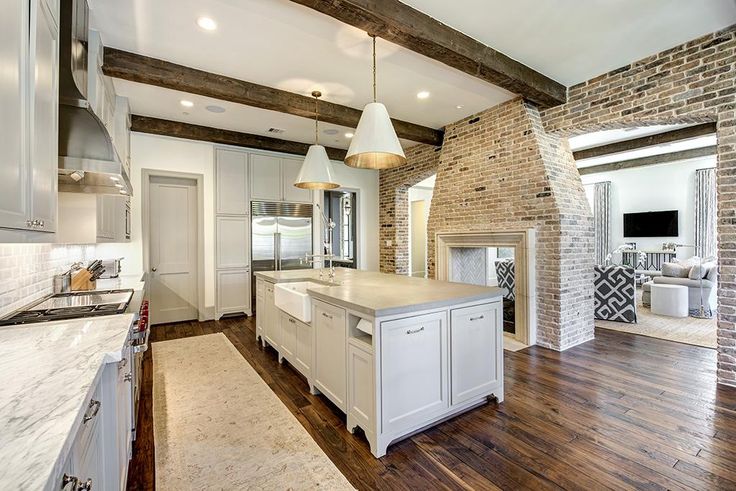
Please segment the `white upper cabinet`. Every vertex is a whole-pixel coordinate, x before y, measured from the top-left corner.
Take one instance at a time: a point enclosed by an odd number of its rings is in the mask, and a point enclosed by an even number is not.
[[[52,13],[44,0],[35,0],[31,13],[31,25],[35,27],[31,42],[31,61],[32,89],[30,102],[31,132],[30,160],[32,172],[31,177],[31,210],[32,218],[38,221],[40,230],[46,232],[56,232],[57,203],[58,133],[58,54],[59,50],[58,29]]]
[[[252,200],[303,202],[307,203],[311,202],[311,191],[297,188],[293,186],[300,170],[302,159],[289,157],[282,157],[267,155],[251,154],[251,196]]]
[[[0,122],[0,228],[27,230],[35,232],[54,232],[56,227],[58,146],[58,27],[56,17],[58,10],[58,0],[2,0],[3,16],[0,25],[0,104],[2,115]]]
[[[248,167],[248,156],[246,152],[216,149],[216,214],[248,215],[249,209],[247,191]]]
[[[301,189],[294,186],[296,180],[300,171],[303,159],[299,159],[283,158],[281,162],[282,178],[282,183],[283,201],[311,203],[312,195],[310,190]]]
[[[251,198],[254,200],[281,201],[282,197],[282,193],[280,171],[280,166],[281,158],[267,155],[251,154]]]
[[[0,106],[2,113],[0,120],[0,226],[4,227],[25,229],[30,212],[30,204],[27,198],[28,165],[27,150],[25,143],[26,133],[23,129],[26,123],[27,112],[25,103],[27,68],[26,64],[29,48],[27,41],[30,11],[28,1],[2,0],[3,17],[0,21],[0,59],[4,61],[0,66]]]
[[[116,96],[116,101],[114,115],[114,122],[113,142],[120,158],[128,174],[130,174],[130,138],[131,116],[129,102],[126,97]]]

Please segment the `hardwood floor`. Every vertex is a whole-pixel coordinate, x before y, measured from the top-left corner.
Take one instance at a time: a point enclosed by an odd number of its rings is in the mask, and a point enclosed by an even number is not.
[[[701,489],[736,489],[736,389],[716,385],[714,350],[602,329],[597,330],[595,340],[561,353],[535,347],[505,354],[506,402],[486,405],[389,447],[387,456],[375,460],[362,436],[352,435],[344,428],[345,417],[323,397],[309,395],[306,381],[286,364],[279,365],[274,351],[255,342],[253,318],[200,323],[196,322],[153,327],[151,342],[222,331],[261,376],[357,489]],[[150,350],[146,353],[137,439],[129,474],[129,490],[153,489],[155,481],[152,411],[152,359]]]

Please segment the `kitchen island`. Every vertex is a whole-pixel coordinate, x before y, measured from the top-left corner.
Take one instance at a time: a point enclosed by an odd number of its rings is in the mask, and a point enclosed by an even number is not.
[[[375,457],[382,457],[391,443],[486,402],[489,397],[503,401],[502,289],[338,268],[332,280],[325,271],[310,269],[256,273],[256,339],[276,350],[280,361],[286,360],[307,379],[312,393],[321,393],[347,415],[347,426],[352,432],[359,426],[364,432]]]

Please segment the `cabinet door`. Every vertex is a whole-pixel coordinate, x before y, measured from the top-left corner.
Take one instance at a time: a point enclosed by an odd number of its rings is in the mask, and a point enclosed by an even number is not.
[[[115,228],[116,196],[108,195],[97,195],[97,237],[99,241],[105,242],[114,240],[115,236]]]
[[[251,195],[251,199],[256,200],[279,201],[282,199],[281,179],[281,159],[278,157],[255,154],[251,154],[250,174],[251,178],[250,183]]]
[[[349,377],[348,392],[349,415],[366,431],[370,431],[374,426],[374,400],[375,394],[373,356],[372,351],[367,347],[361,345],[362,341],[351,340],[348,346],[348,371]]]
[[[30,213],[28,194],[28,166],[25,128],[27,124],[25,106],[28,51],[29,1],[2,1],[3,18],[0,34],[0,113],[0,227],[26,229]]]
[[[265,314],[263,327],[265,340],[275,349],[279,349],[280,343],[280,324],[277,315],[277,309],[274,302],[274,288],[273,284],[267,283],[265,288],[264,301],[264,308]]]
[[[286,357],[292,363],[295,357],[297,342],[297,329],[296,320],[287,314],[280,312],[279,317],[280,317],[281,335],[280,344],[281,348],[280,352],[282,356]]]
[[[312,353],[313,347],[312,343],[313,331],[311,325],[297,321],[296,324],[297,329],[296,344],[296,355],[294,363],[298,370],[304,375],[308,377],[311,375],[312,357]]]
[[[344,412],[347,408],[346,397],[347,388],[346,351],[346,339],[347,331],[345,310],[322,302],[315,302],[312,322],[315,348],[315,356],[313,360],[313,372],[315,384],[328,398]]]
[[[220,216],[216,218],[217,240],[217,269],[236,268],[246,268],[249,264],[249,236],[248,232],[249,224],[249,219],[246,217],[229,217]]]
[[[297,178],[300,171],[303,159],[296,159],[284,158],[282,161],[282,181],[283,197],[284,201],[299,202],[304,202],[311,203],[312,199],[312,191],[298,188],[293,185]]]
[[[500,302],[451,310],[450,344],[451,348],[451,382],[452,404],[458,404],[479,396],[488,395],[499,386],[502,372],[502,315]]]
[[[248,153],[219,149],[216,152],[216,213],[221,214],[247,215],[249,211],[247,192],[247,169]]]
[[[218,313],[247,312],[250,310],[250,277],[249,270],[239,270],[217,271],[217,291]]]
[[[32,172],[31,177],[31,218],[40,222],[39,231],[55,232],[57,211],[58,127],[58,35],[56,23],[44,0],[33,0],[35,7],[31,12],[34,29],[31,38],[31,63],[32,89],[30,103],[31,131],[30,163]]]
[[[444,312],[436,313],[381,323],[381,353],[382,415],[383,431],[389,433],[408,429],[424,422],[436,414],[440,413],[449,407],[448,394],[447,335],[446,316]]]
[[[265,315],[265,299],[264,301],[265,289],[264,280],[258,279],[256,281],[256,328],[256,339],[263,336],[263,322]]]

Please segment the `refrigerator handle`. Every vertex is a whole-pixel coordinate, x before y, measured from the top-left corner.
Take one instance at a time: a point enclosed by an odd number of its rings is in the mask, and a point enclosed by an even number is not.
[[[274,243],[275,265],[275,269],[281,271],[281,234],[277,232],[278,233],[274,233]]]

